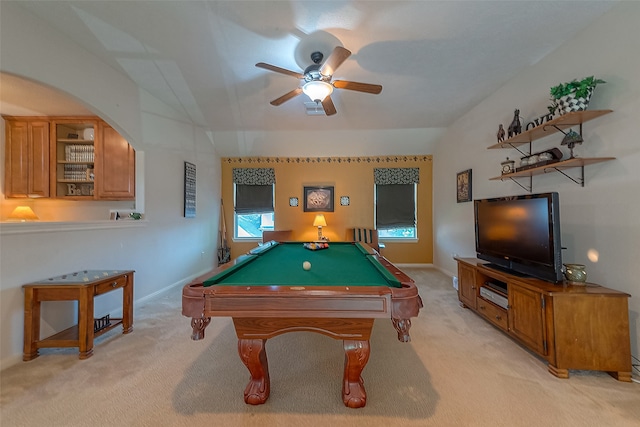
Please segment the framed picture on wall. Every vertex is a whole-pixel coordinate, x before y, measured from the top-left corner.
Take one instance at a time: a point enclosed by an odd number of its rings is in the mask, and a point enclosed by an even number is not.
[[[194,218],[196,214],[196,165],[188,162],[184,162],[184,218]]]
[[[472,171],[473,170],[470,169],[457,173],[457,181],[456,185],[457,191],[457,202],[460,203],[464,202],[468,202],[472,200]]]
[[[304,212],[334,212],[334,187],[332,186],[317,187],[309,186],[305,186],[303,195],[304,203]]]

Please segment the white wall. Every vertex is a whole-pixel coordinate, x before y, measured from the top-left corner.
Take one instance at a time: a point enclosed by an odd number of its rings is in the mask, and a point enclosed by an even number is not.
[[[188,279],[206,271],[216,264],[217,234],[220,199],[220,160],[204,130],[194,126],[149,95],[141,91],[124,75],[100,62],[90,54],[11,3],[2,3],[0,66],[2,70],[47,84],[81,100],[92,111],[107,121],[126,137],[138,153],[144,153],[144,185],[139,186],[144,192],[146,221],[137,223],[39,224],[16,230],[16,224],[0,226],[0,367],[4,368],[21,360],[23,342],[23,299],[22,284],[57,275],[85,269],[135,269],[134,298],[136,302],[168,288],[186,283]],[[43,305],[42,335],[46,336],[75,324],[75,303],[61,302]],[[197,213],[194,219],[182,218],[184,160],[197,165]],[[96,299],[96,316],[120,311],[120,295],[114,292]],[[189,319],[185,318],[185,337],[190,333]]]
[[[629,294],[632,353],[640,358],[640,280],[637,273],[640,250],[640,141],[638,137],[640,110],[640,29],[640,2],[622,2],[572,40],[523,72],[452,125],[439,143],[434,159],[434,191],[435,243],[434,264],[453,275],[457,271],[452,255],[475,256],[472,203],[455,203],[455,172],[473,168],[473,198],[482,198],[526,193],[513,182],[489,181],[491,177],[500,176],[500,163],[507,157],[518,158],[516,150],[486,150],[495,143],[498,124],[503,123],[506,128],[511,121],[514,108],[520,108],[525,123],[545,113],[550,86],[577,78],[594,75],[608,82],[595,90],[589,109],[611,109],[615,111],[583,125],[585,142],[576,148],[576,155],[587,157],[612,156],[617,160],[585,167],[585,184],[583,188],[557,173],[534,177],[533,184],[535,193],[556,191],[560,193],[562,238],[564,261],[587,264],[588,280]],[[563,135],[559,133],[533,144],[536,151],[560,145]],[[586,255],[592,248],[599,253],[598,262],[591,262]]]

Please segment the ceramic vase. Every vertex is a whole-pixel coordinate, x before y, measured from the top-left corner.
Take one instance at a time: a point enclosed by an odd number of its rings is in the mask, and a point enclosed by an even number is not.
[[[568,282],[577,283],[585,283],[587,278],[587,274],[585,270],[585,265],[579,264],[563,264],[565,268],[564,273],[565,277]]]

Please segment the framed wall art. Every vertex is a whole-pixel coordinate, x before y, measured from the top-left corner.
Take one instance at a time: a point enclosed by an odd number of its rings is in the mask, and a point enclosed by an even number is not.
[[[194,218],[196,214],[196,165],[188,162],[184,162],[184,218]]]
[[[311,186],[305,186],[303,195],[304,203],[304,212],[334,212],[334,186],[328,186],[319,187]]]
[[[457,202],[459,203],[472,201],[472,171],[473,170],[470,169],[457,173],[456,187],[457,195]]]

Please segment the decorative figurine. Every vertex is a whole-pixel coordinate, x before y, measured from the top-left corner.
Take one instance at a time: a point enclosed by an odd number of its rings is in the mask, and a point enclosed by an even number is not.
[[[501,125],[500,123],[499,128],[497,135],[497,139],[498,143],[500,143],[504,141],[505,133],[505,131],[502,124]]]
[[[519,116],[519,109],[514,110],[514,118],[511,124],[509,125],[508,130],[508,137],[510,138],[521,133],[522,128]]]

